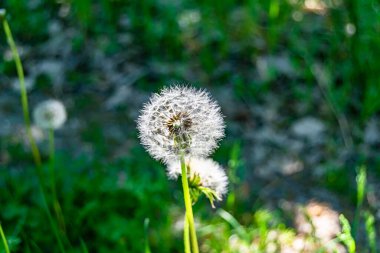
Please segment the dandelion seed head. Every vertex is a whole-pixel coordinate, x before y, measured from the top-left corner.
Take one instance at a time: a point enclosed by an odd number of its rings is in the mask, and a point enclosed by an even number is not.
[[[186,158],[185,162],[188,169],[188,177],[193,178],[194,176],[198,176],[200,180],[199,185],[210,189],[215,191],[217,199],[221,200],[223,196],[227,193],[228,179],[224,170],[220,165],[211,159],[205,158]],[[169,163],[167,169],[167,173],[170,179],[177,179],[181,174],[181,167],[179,161],[173,161]]]
[[[217,146],[219,141],[224,135],[224,124],[222,115],[219,107],[216,102],[212,100],[209,94],[205,91],[183,86],[173,86],[175,87],[165,88],[159,93],[152,96],[150,100],[143,108],[140,116],[137,122],[138,126],[140,140],[147,150],[155,159],[167,162],[178,158],[181,152],[188,156],[203,157],[208,156]]]
[[[35,122],[37,126],[43,129],[57,129],[61,127],[64,123],[66,121],[67,115],[66,110],[64,106],[60,101],[52,99],[51,99],[44,101],[37,105],[33,113],[34,119]]]

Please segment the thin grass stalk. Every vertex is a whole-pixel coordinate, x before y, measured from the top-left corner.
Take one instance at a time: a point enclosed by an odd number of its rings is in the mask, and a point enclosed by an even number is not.
[[[149,228],[149,218],[145,218],[144,223],[144,237],[145,249],[144,253],[151,253],[149,242],[148,230]]]
[[[21,102],[22,106],[27,136],[32,150],[32,154],[36,165],[36,171],[39,183],[39,187],[44,207],[48,217],[48,219],[57,241],[61,252],[65,253],[62,241],[59,233],[52,218],[46,199],[46,194],[43,188],[45,184],[43,178],[41,156],[39,150],[37,146],[31,130],[31,119],[30,121],[27,93],[25,85],[24,74],[22,65],[21,60],[8,23],[5,16],[2,16],[2,20],[3,28],[15,62],[20,85]]]
[[[66,227],[64,217],[62,211],[62,209],[58,200],[56,188],[55,166],[55,146],[54,129],[49,129],[49,144],[50,164],[50,183],[53,200],[53,208],[61,230],[65,235],[66,231]]]
[[[31,123],[29,114],[29,110],[27,94],[25,83],[24,74],[22,65],[17,48],[12,35],[11,30],[7,21],[5,17],[3,17],[3,27],[6,35],[7,41],[11,49],[12,54],[14,59],[19,80],[20,84],[21,102],[23,110],[24,121],[25,121],[27,137],[28,137],[32,151],[33,157],[35,162],[38,167],[41,167],[42,163],[41,162],[41,156],[35,141],[32,134],[31,127]],[[41,169],[39,169],[38,173],[41,174]]]
[[[192,204],[187,176],[187,171],[183,153],[182,155],[181,153],[180,157],[182,176],[182,185],[183,189],[185,206],[186,210],[186,215],[188,220],[189,226],[190,239],[191,243],[192,253],[199,253],[198,244],[195,227],[194,219],[193,215]]]
[[[365,225],[366,229],[367,239],[369,245],[370,253],[374,253],[378,252],[377,249],[376,237],[375,218],[370,212],[366,212],[364,215],[365,219]]]
[[[184,245],[185,253],[191,253],[190,237],[189,224],[188,220],[187,215],[185,215],[184,220]]]
[[[356,240],[357,238],[357,233],[359,228],[360,216],[362,210],[363,202],[365,197],[366,191],[366,180],[367,176],[366,173],[366,169],[363,165],[358,169],[358,173],[356,178],[357,188],[357,200],[355,214],[352,232],[353,232],[353,236]]]
[[[5,251],[5,253],[10,253],[10,252],[7,240],[1,225],[1,221],[0,223],[0,234],[4,245]]]

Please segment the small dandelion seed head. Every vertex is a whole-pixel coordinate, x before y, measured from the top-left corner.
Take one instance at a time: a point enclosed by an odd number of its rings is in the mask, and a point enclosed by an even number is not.
[[[37,105],[33,112],[34,120],[37,126],[43,129],[57,129],[61,127],[64,123],[66,121],[67,115],[66,110],[64,106],[60,101],[52,99],[51,99],[44,101]]]
[[[208,156],[217,146],[219,141],[224,135],[224,124],[222,115],[219,107],[216,102],[212,100],[209,94],[205,91],[183,86],[173,86],[175,87],[165,88],[159,93],[152,96],[150,100],[143,108],[137,122],[138,126],[140,140],[147,150],[155,159],[167,162],[178,157],[182,151],[187,156],[203,157]]]
[[[198,186],[205,187],[215,191],[217,200],[221,200],[223,196],[227,193],[228,183],[228,179],[224,170],[220,165],[211,159],[205,158],[190,158],[186,157],[185,161],[188,171],[188,176],[191,180],[191,178],[198,177],[200,182]],[[173,161],[168,164],[167,171],[168,177],[172,179],[177,179],[181,174],[181,167],[179,161]]]

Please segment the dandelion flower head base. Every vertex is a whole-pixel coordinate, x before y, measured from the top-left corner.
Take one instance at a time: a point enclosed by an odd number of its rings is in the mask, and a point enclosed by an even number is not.
[[[193,202],[196,202],[200,194],[204,193],[208,199],[209,198],[212,205],[214,200],[222,200],[222,197],[226,194],[228,185],[228,179],[224,170],[220,165],[211,159],[199,158],[186,158],[185,160],[190,187]],[[181,175],[181,171],[180,164],[176,161],[172,161],[167,168],[167,173],[169,178],[176,179]]]
[[[187,131],[191,127],[192,123],[190,116],[185,112],[180,112],[178,113],[173,115],[166,123],[166,125],[171,135],[178,135],[183,132]]]
[[[138,128],[142,144],[146,147],[147,150],[155,159],[167,162],[177,158],[182,153],[189,156],[204,157],[210,154],[217,146],[218,141],[224,136],[224,127],[223,118],[220,112],[220,108],[210,97],[206,91],[182,86],[176,86],[164,89],[158,94],[154,94],[149,101],[144,107],[138,120]]]

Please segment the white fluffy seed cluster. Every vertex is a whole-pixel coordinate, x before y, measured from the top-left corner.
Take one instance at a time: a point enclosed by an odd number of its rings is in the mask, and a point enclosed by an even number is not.
[[[153,158],[162,161],[168,165],[167,172],[170,179],[177,179],[181,173],[181,168],[179,159],[180,155],[185,155],[189,178],[199,178],[200,182],[196,182],[200,186],[210,189],[215,192],[215,196],[217,200],[221,200],[223,195],[227,192],[228,180],[225,172],[221,166],[212,160],[205,158],[210,155],[218,145],[218,141],[224,136],[224,123],[220,108],[216,102],[212,100],[208,92],[184,86],[172,86],[174,87],[165,88],[159,93],[152,96],[149,102],[145,104],[137,121],[139,133],[139,137],[143,145]]]
[[[35,124],[39,127],[43,129],[57,129],[61,127],[67,119],[67,115],[65,107],[62,102],[53,99],[49,99],[38,104],[34,110],[33,115]]]
[[[211,159],[199,158],[187,158],[185,162],[187,167],[191,168],[189,177],[191,178],[195,175],[199,176],[200,180],[200,185],[208,188],[214,191],[218,200],[221,200],[224,195],[226,194],[228,185],[228,179],[224,170],[220,165]],[[167,172],[168,176],[172,179],[177,179],[181,174],[181,167],[179,161],[172,161],[167,168]]]
[[[167,163],[173,159],[177,159],[182,151],[186,156],[197,157],[207,157],[217,146],[218,141],[224,136],[224,124],[220,109],[216,102],[212,100],[209,94],[205,91],[183,86],[173,86],[175,87],[165,88],[158,94],[154,94],[142,110],[141,115],[137,120],[140,140],[152,157]]]

